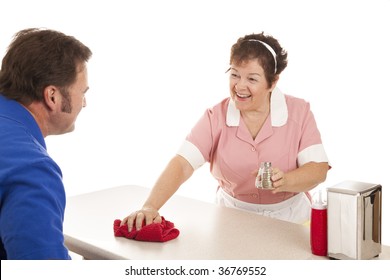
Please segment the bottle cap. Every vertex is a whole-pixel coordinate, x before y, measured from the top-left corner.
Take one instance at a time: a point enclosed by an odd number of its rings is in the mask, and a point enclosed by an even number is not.
[[[323,190],[318,190],[318,192],[316,193],[314,193],[313,197],[312,208],[315,209],[326,209],[327,207],[327,203],[323,196],[322,191]]]

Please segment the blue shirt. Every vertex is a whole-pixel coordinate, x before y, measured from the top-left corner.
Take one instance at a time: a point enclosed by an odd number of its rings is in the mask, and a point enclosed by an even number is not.
[[[45,141],[38,125],[32,115],[18,102],[6,99],[0,92],[0,238],[0,259],[70,259],[67,249],[64,244],[63,223],[66,200],[61,171],[59,167],[47,153]]]

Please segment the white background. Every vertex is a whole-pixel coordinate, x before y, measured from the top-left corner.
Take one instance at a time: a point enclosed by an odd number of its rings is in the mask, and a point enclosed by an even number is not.
[[[206,109],[228,96],[228,77],[225,71],[229,66],[230,46],[242,35],[264,31],[276,37],[289,54],[289,65],[281,75],[279,86],[284,92],[310,101],[324,144],[333,167],[329,172],[328,180],[319,187],[325,188],[345,180],[352,180],[383,184],[382,244],[390,245],[390,196],[388,190],[390,183],[389,161],[390,155],[390,137],[388,131],[390,116],[388,97],[390,90],[389,78],[390,44],[388,38],[390,22],[390,0],[287,1],[278,0],[193,1],[166,0],[138,1],[113,0],[109,1],[75,1],[14,0],[1,2],[0,53],[2,57],[15,32],[28,27],[45,27],[55,29],[74,36],[90,47],[94,54],[89,64],[89,91],[87,95],[87,108],[80,113],[75,132],[61,136],[51,136],[46,139],[49,152],[62,168],[68,196],[125,184],[133,184],[151,187],[169,159],[173,156],[188,132]],[[209,173],[208,165],[203,167],[179,190],[179,194],[213,202],[216,183]],[[129,205],[129,213],[142,205]]]

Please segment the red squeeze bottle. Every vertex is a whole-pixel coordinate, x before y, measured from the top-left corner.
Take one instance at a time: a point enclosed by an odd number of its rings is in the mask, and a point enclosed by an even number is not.
[[[327,256],[327,207],[326,203],[322,199],[321,191],[319,191],[317,199],[313,201],[311,213],[310,234],[311,250],[314,255],[323,256]]]

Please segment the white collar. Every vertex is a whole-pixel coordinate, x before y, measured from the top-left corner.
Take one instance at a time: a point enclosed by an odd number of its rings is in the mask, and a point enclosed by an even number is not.
[[[270,112],[271,116],[271,120],[272,126],[279,127],[277,126],[282,126],[287,122],[288,114],[288,110],[284,94],[279,89],[275,87],[271,95],[271,110]],[[229,126],[239,126],[240,116],[240,111],[236,107],[234,102],[231,98],[228,105],[226,120],[226,124]]]

